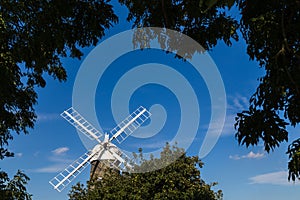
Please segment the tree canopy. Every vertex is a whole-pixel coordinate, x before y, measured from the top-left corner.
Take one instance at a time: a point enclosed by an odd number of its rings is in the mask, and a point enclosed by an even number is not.
[[[120,173],[114,170],[107,170],[106,173],[101,180],[93,180],[88,182],[87,187],[79,183],[73,187],[69,194],[69,200],[102,199],[183,199],[195,199],[218,200],[222,199],[222,191],[220,190],[216,192],[212,190],[212,186],[216,185],[216,183],[208,184],[204,182],[201,178],[199,169],[202,168],[203,164],[198,158],[197,156],[191,157],[186,155],[183,149],[181,149],[175,146],[171,147],[167,144],[161,153],[160,158],[152,158],[149,160],[144,159],[141,151],[138,156],[141,160],[139,165],[134,168],[139,172],[145,172],[143,173]],[[158,166],[167,166],[162,168]],[[178,159],[173,159],[178,157]]]
[[[119,20],[113,11],[113,7],[105,0],[89,0],[85,1],[69,0],[58,0],[42,1],[30,0],[26,1],[8,0],[1,0],[0,5],[0,160],[14,155],[8,149],[9,141],[13,139],[13,134],[28,133],[29,129],[34,127],[36,116],[34,106],[37,102],[38,96],[36,92],[37,87],[45,87],[46,83],[44,76],[47,74],[60,81],[65,81],[67,77],[66,71],[61,61],[62,57],[82,58],[81,48],[92,45],[96,45],[99,39],[104,36],[104,31]],[[25,185],[29,179],[25,174],[18,172],[10,182],[8,175],[4,171],[0,171],[1,196],[10,199],[30,199],[30,195],[26,193]]]
[[[13,155],[5,147],[13,137],[12,132],[21,133],[21,132],[28,133],[28,128],[33,128],[36,117],[34,106],[37,102],[37,98],[36,87],[45,87],[46,83],[44,77],[45,73],[60,81],[65,81],[67,77],[66,71],[61,62],[62,58],[67,56],[80,59],[82,55],[80,48],[92,45],[96,45],[99,39],[104,36],[104,31],[119,20],[113,11],[113,7],[105,0],[90,0],[86,1],[68,0],[34,1],[36,0],[23,1],[3,0],[0,4],[0,109],[0,159]]]
[[[247,52],[250,58],[257,60],[261,67],[265,69],[265,75],[260,78],[260,83],[256,91],[250,99],[250,105],[248,110],[238,113],[236,127],[237,131],[236,136],[240,144],[251,145],[257,145],[259,141],[263,141],[266,152],[276,149],[283,141],[288,141],[288,132],[286,129],[288,125],[295,126],[299,124],[300,120],[300,28],[299,24],[300,22],[300,1],[289,0],[289,1],[280,0],[272,1],[260,1],[256,0],[252,1],[237,1],[242,17],[240,24],[242,34],[247,44]],[[288,166],[289,170],[289,179],[294,180],[300,177],[300,161],[299,157],[300,149],[300,138],[290,144],[287,152],[290,159]]]
[[[26,187],[27,182],[28,184],[29,179],[30,178],[21,171],[19,169],[15,176],[14,174],[14,176],[13,179],[9,179],[9,178],[6,172],[0,171],[0,193],[1,199],[6,200],[31,200],[32,195],[27,192]]]

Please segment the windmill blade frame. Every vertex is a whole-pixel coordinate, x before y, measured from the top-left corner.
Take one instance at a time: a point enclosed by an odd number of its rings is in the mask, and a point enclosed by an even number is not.
[[[54,188],[55,189],[60,192],[74,179],[88,166],[89,162],[98,152],[96,151],[89,150],[81,156],[71,164],[65,169],[52,179],[49,182]]]
[[[110,141],[114,140],[114,139],[120,144],[138,128],[149,118],[150,118],[151,114],[147,109],[142,106],[141,106],[137,109],[121,122],[114,128],[110,131],[110,135],[112,135],[110,139]]]
[[[104,135],[101,133],[92,125],[81,115],[72,107],[63,112],[62,114],[61,112],[61,116],[65,119],[78,130],[82,133],[86,135],[89,139],[99,141],[97,142],[101,143],[100,138]]]

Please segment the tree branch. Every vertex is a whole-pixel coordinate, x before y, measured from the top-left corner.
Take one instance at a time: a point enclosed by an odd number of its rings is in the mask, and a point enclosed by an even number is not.
[[[287,37],[284,25],[284,10],[285,8],[282,9],[281,21],[281,25],[283,40],[282,48],[276,55],[276,59],[281,53],[284,56],[286,49],[288,52],[289,53],[293,53],[290,48],[289,49]],[[283,64],[284,66],[284,68],[290,81],[295,85],[296,92],[300,95],[299,88],[296,82],[293,78],[287,67],[287,65]]]
[[[161,1],[162,11],[164,16],[165,24],[166,28],[169,28],[167,17],[167,15],[165,11],[165,5],[164,0]]]

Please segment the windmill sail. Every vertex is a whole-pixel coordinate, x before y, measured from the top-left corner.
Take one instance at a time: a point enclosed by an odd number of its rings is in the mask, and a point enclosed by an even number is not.
[[[61,114],[62,117],[64,118],[78,130],[84,134],[92,140],[97,140],[98,142],[102,142],[98,139],[102,137],[102,134],[85,119],[72,107],[62,113]]]
[[[143,107],[141,106],[136,110],[124,120],[120,123],[113,129],[109,132],[112,136],[110,140],[116,139],[120,145],[120,143],[121,143],[138,128],[142,125],[141,124],[145,122],[151,115],[152,114]]]
[[[151,113],[141,106],[136,110],[109,133],[113,136],[110,138],[106,133],[103,143],[100,139],[103,135],[86,120],[72,107],[62,113],[61,116],[80,131],[91,139],[95,140],[99,143],[91,150],[87,152],[79,158],[68,167],[51,180],[49,182],[56,190],[61,191],[77,176],[85,169],[90,162],[97,161],[101,161],[110,167],[120,170],[128,170],[130,171],[133,167],[130,158],[118,148],[110,142],[115,139],[120,143],[123,141],[135,130],[151,116]]]
[[[97,152],[88,151],[76,160],[64,170],[51,180],[49,182],[54,188],[60,192],[76,177],[88,166],[89,162],[89,161]]]

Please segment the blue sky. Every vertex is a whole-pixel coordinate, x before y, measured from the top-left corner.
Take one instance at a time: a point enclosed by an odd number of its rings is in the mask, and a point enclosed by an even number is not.
[[[205,164],[201,171],[203,179],[208,182],[216,182],[220,183],[214,188],[223,190],[225,200],[255,199],[260,200],[268,199],[280,200],[288,197],[291,200],[299,199],[300,192],[298,184],[287,183],[287,158],[286,154],[287,144],[283,143],[280,148],[269,154],[264,153],[262,145],[252,148],[239,147],[234,137],[234,131],[233,127],[235,113],[247,108],[248,100],[255,90],[258,84],[257,78],[263,75],[264,71],[254,62],[249,60],[246,51],[244,41],[239,41],[229,48],[220,42],[218,46],[209,52],[220,72],[225,86],[227,101],[226,121],[220,138],[212,150],[203,160]],[[47,86],[43,89],[38,89],[39,102],[36,108],[38,118],[35,128],[31,130],[29,135],[23,135],[15,136],[9,147],[17,155],[13,158],[7,158],[1,162],[1,168],[13,175],[19,169],[23,169],[31,178],[27,189],[34,195],[33,199],[50,200],[55,199],[60,200],[67,199],[68,187],[60,194],[52,188],[48,181],[87,150],[74,128],[58,115],[72,105],[72,99],[73,87],[77,73],[84,59],[93,48],[86,48],[84,57],[81,61],[69,59],[64,59],[64,63],[68,73],[68,82],[60,83],[47,77]],[[116,125],[112,117],[109,98],[115,82],[128,67],[154,62],[151,57],[159,58],[161,63],[177,68],[181,74],[185,74],[196,92],[199,103],[201,118],[198,131],[193,143],[187,150],[189,155],[197,155],[208,127],[210,116],[210,99],[208,90],[203,80],[188,68],[188,64],[179,61],[168,55],[152,52],[143,51],[127,55],[117,60],[110,66],[110,70],[97,88],[95,98],[95,106],[100,126],[107,132]],[[156,135],[149,139],[144,139],[131,137],[120,146],[128,151],[136,151],[140,146],[149,151],[162,146],[167,141],[171,140],[178,127],[180,112],[178,101],[169,89],[152,83],[138,89],[132,96],[129,103],[129,110],[133,111],[140,104],[147,106],[154,104],[162,104],[167,112],[160,112],[162,116],[152,116],[151,123],[156,119],[166,120],[163,129]],[[105,39],[129,28],[130,24],[126,23],[122,18],[117,26],[107,32]],[[73,183],[78,181],[85,182],[88,178],[89,170],[85,170]],[[297,137],[299,130],[290,128],[291,136],[290,141]],[[125,12],[117,7],[117,12]],[[194,121],[194,117],[186,120]],[[120,105],[124,102],[120,100]]]

